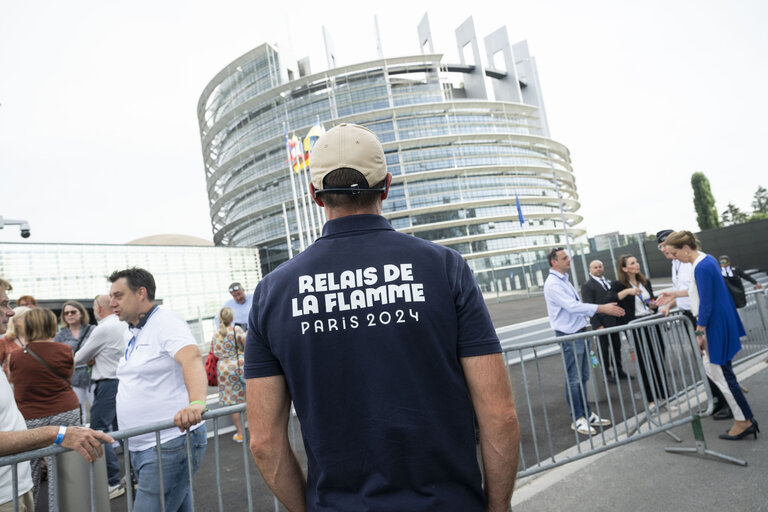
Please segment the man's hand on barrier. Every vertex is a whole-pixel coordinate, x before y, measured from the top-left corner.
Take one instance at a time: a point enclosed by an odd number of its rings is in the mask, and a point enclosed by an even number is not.
[[[664,315],[664,317],[668,317],[670,312],[670,307],[668,306],[666,307],[660,307],[658,311]]]
[[[601,313],[611,315],[609,316],[621,317],[625,315],[624,309],[618,306],[614,301],[613,303],[602,304],[597,307],[597,313]]]
[[[206,411],[206,407],[204,403],[191,403],[190,405],[178,411],[174,417],[174,422],[179,429],[183,432],[193,425],[195,425],[201,422],[203,413]]]
[[[87,461],[91,463],[103,455],[102,441],[108,443],[113,443],[115,439],[103,432],[93,430],[89,428],[70,426],[66,430],[61,446],[78,452]]]

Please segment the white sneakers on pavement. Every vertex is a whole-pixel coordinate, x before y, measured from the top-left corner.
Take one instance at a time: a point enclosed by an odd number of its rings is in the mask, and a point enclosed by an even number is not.
[[[607,419],[603,419],[599,417],[593,412],[589,416],[589,421],[583,417],[578,418],[575,422],[571,424],[571,428],[580,434],[587,435],[593,435],[597,434],[597,430],[592,427],[607,426],[611,425],[611,421]]]
[[[587,421],[584,417],[581,417],[576,420],[576,422],[571,424],[571,428],[580,434],[586,435],[591,434],[593,435],[597,433],[597,431],[589,425]]]
[[[598,417],[596,413],[592,412],[590,415],[589,420],[590,425],[594,427],[601,426],[607,426],[611,425],[611,420],[605,419]]]

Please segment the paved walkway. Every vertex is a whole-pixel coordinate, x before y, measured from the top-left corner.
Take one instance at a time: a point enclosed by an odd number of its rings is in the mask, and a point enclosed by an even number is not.
[[[739,371],[739,380],[749,391],[746,396],[757,419],[765,425],[757,440],[750,438],[738,441],[719,440],[718,435],[730,427],[731,422],[702,418],[702,425],[708,449],[748,461],[748,466],[744,467],[701,457],[667,453],[663,448],[677,444],[664,434],[656,435],[550,471],[520,482],[513,498],[513,511],[518,512],[565,510],[572,512],[618,511],[629,510],[634,512],[670,510],[677,512],[698,512],[712,510],[768,511],[768,394],[768,358],[747,369]],[[674,430],[683,440],[679,446],[695,446],[691,425],[687,425]]]

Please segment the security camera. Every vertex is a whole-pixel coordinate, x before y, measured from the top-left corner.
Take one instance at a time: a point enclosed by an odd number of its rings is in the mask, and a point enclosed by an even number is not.
[[[7,225],[18,225],[20,229],[20,233],[22,238],[29,238],[31,234],[30,231],[30,227],[28,222],[24,220],[7,219],[1,216],[0,217],[0,229],[3,229]]]

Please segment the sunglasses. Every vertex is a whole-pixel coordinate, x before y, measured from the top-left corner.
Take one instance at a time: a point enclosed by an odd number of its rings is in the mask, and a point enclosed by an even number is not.
[[[243,289],[239,286],[235,286],[230,288],[229,287],[229,292],[232,293],[234,292]]]
[[[64,315],[71,315],[79,313],[79,311],[77,310],[69,310],[64,312]]]

